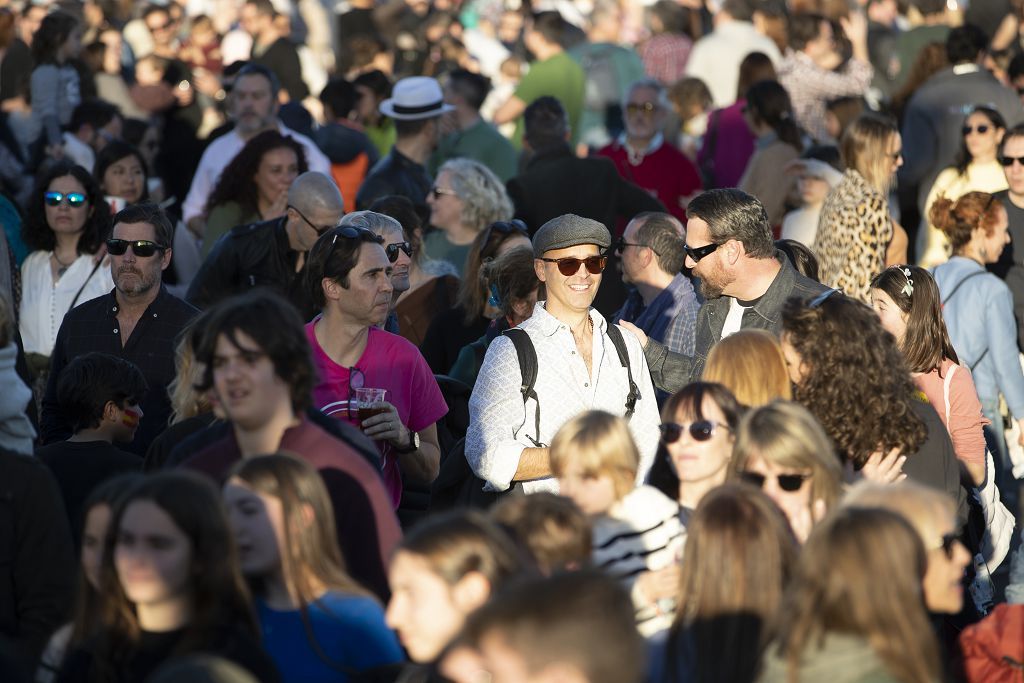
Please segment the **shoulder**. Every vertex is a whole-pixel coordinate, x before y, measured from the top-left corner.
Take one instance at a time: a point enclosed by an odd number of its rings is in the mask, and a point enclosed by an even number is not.
[[[269,221],[264,221],[234,226],[230,229],[229,233],[234,240],[243,240],[264,238],[268,234],[272,233],[280,221],[277,218]]]
[[[160,299],[160,306],[168,313],[174,316],[177,321],[186,322],[199,314],[199,309],[182,299],[172,294],[165,289],[161,292]]]
[[[397,360],[407,362],[425,362],[417,346],[416,346],[402,336],[374,327],[369,330],[368,344],[372,343],[376,351],[387,357],[392,361]],[[312,328],[307,326],[312,334]]]
[[[33,272],[47,265],[52,252],[43,250],[37,250],[30,253],[25,259],[22,264],[22,272]]]

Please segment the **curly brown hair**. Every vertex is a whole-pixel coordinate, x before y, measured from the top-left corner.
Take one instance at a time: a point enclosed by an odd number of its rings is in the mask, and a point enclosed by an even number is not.
[[[795,398],[816,416],[835,444],[838,452],[860,469],[873,452],[898,447],[905,456],[918,451],[927,438],[927,428],[912,408],[917,391],[894,337],[883,329],[877,315],[865,304],[838,293],[813,306],[793,297],[784,306],[782,316],[785,341],[797,351],[804,367],[804,378],[795,388]]]
[[[974,229],[984,228],[986,236],[991,236],[1004,210],[1002,202],[994,201],[992,194],[972,190],[954,201],[941,195],[933,202],[928,219],[950,239],[954,254],[958,253],[970,242]]]

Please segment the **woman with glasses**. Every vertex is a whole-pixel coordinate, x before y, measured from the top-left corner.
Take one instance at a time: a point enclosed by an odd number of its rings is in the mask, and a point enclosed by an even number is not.
[[[812,414],[798,404],[779,400],[754,409],[744,416],[738,427],[729,476],[751,484],[764,491],[784,513],[794,534],[801,543],[805,541],[813,528],[837,503],[841,494],[841,468],[829,438]]]
[[[894,185],[896,171],[902,164],[902,143],[900,135],[894,124],[872,115],[864,115],[854,121],[846,131],[840,143],[840,152],[846,170],[840,183],[831,189],[824,202],[813,247],[819,262],[820,282],[866,303],[870,301],[870,279],[888,264],[906,261],[907,234],[893,220],[888,209],[888,194]]]
[[[305,149],[292,138],[272,129],[259,134],[252,138],[225,168],[205,205],[206,225],[203,235],[203,257],[208,256],[218,238],[235,226],[264,221],[284,216],[287,208],[288,189],[297,176],[308,171]]]
[[[476,161],[457,157],[442,165],[426,200],[430,210],[430,223],[436,230],[428,233],[424,241],[424,249],[428,257],[448,261],[455,267],[459,275],[472,281],[475,277],[470,258],[477,236],[489,225],[497,221],[509,221],[513,214],[513,208],[504,185],[491,170]]]
[[[915,253],[919,255],[918,262],[922,267],[930,269],[947,260],[951,255],[949,239],[929,217],[931,208],[940,196],[953,201],[972,191],[994,193],[1007,189],[1007,181],[998,157],[998,152],[1006,127],[1005,120],[997,110],[987,106],[975,106],[965,119],[962,129],[962,140],[954,165],[944,169],[936,178],[926,199],[921,228],[918,233]]]
[[[84,168],[65,161],[53,163],[39,178],[28,202],[26,219],[22,226],[22,239],[32,251],[21,266],[22,296],[20,305],[19,326],[28,360],[37,377],[42,381],[48,372],[49,361],[63,317],[74,306],[110,292],[114,286],[109,265],[97,255],[110,228],[110,211],[95,180]]]

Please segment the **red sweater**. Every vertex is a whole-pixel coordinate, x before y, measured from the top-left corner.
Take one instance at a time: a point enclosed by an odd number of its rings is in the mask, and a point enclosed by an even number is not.
[[[614,163],[620,175],[658,198],[667,208],[670,213],[685,224],[685,209],[681,204],[682,198],[688,198],[702,188],[699,172],[694,164],[682,152],[664,142],[654,151],[645,155],[637,166],[630,163],[626,146],[616,141],[598,151],[598,155],[610,158]]]

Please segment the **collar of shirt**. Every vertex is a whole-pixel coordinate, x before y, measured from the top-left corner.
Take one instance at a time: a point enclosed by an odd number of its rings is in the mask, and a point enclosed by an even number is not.
[[[533,316],[529,320],[532,322],[531,327],[535,327],[539,332],[545,336],[552,336],[561,329],[568,329],[568,325],[552,315],[545,308],[545,301],[538,301],[535,305]],[[599,315],[592,307],[588,313],[593,324],[595,332],[602,334],[605,332],[605,328],[606,322],[603,316]]]
[[[658,131],[644,150],[639,150],[639,153],[643,156],[648,155],[658,150],[662,145],[664,141],[664,137],[662,133]],[[628,145],[626,131],[620,134],[618,140],[618,144],[629,152],[633,149]]]

